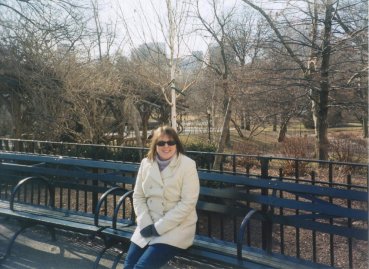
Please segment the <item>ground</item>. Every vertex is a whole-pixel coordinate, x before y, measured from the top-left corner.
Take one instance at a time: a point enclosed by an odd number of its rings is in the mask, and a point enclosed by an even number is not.
[[[53,242],[47,230],[42,227],[35,227],[26,230],[18,237],[12,249],[11,255],[4,262],[0,264],[0,268],[9,269],[63,269],[67,268],[92,269],[95,259],[102,249],[103,243],[97,239],[91,240],[88,236],[64,231],[58,230],[56,234],[57,240]],[[19,227],[17,221],[0,218],[0,254],[4,254],[9,239]],[[170,262],[166,269],[217,269],[220,267],[216,267],[203,263],[181,259],[177,259]],[[110,269],[117,254],[117,249],[107,251],[100,263],[99,269]],[[117,268],[123,269],[123,258]]]

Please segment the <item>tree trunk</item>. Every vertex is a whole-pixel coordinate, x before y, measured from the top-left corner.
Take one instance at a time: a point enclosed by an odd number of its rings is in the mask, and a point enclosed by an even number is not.
[[[242,112],[241,117],[241,129],[247,130],[249,131],[251,130],[251,126],[250,119],[247,113],[246,112]]]
[[[363,138],[368,138],[368,117],[366,116],[364,116],[362,120],[363,136]]]
[[[141,117],[142,119],[142,143],[145,144],[146,144],[147,139],[148,135],[148,123],[150,115],[150,113],[148,112],[144,112]]]
[[[245,120],[245,128],[247,131],[251,131],[251,122],[250,117],[246,115]]]
[[[273,132],[276,132],[277,130],[277,115],[274,115],[273,120]]]
[[[22,117],[23,119],[21,108],[21,100],[15,95],[17,94],[12,94],[10,102],[10,106],[8,110],[10,112],[12,119],[13,124],[12,135],[13,138],[18,138],[18,139],[22,138],[22,134],[23,130],[22,131],[23,121]]]
[[[123,106],[123,110],[125,115],[129,115],[129,120],[128,118],[129,123],[133,128],[134,130],[136,143],[138,147],[142,147],[142,141],[140,132],[139,127],[140,120],[140,116],[139,112],[135,106],[134,107],[133,100],[128,98],[124,100]]]
[[[246,123],[245,120],[245,112],[241,111],[241,124],[240,128],[243,129],[245,129],[246,124],[244,123]]]
[[[171,84],[170,82],[171,90],[171,125],[173,129],[177,131],[177,122],[176,103],[175,78],[176,64],[174,63],[175,59],[174,60],[175,54],[174,56],[175,48],[175,38],[177,30],[176,27],[174,19],[173,14],[172,0],[166,0],[167,11],[169,32],[168,31],[169,37],[168,36],[170,56],[169,58],[170,78]]]
[[[241,138],[244,138],[244,136],[239,125],[238,125],[232,118],[231,121],[234,125],[236,130]]]
[[[321,70],[320,74],[321,76],[318,108],[315,109],[316,117],[316,148],[318,152],[318,159],[323,160],[327,160],[328,158],[329,143],[327,134],[328,132],[328,101],[330,85],[329,76],[329,68],[331,52],[331,33],[333,10],[333,5],[331,1],[332,0],[328,0],[326,7],[324,30],[322,57]]]
[[[289,120],[290,119],[286,119],[282,121],[280,129],[278,138],[278,142],[283,142],[285,139],[287,132],[287,128]]]
[[[223,74],[224,78],[223,79],[223,91],[226,93],[224,99],[224,106],[225,116],[228,110],[229,111],[230,106],[229,108],[230,101],[229,103],[228,87],[227,74]],[[226,129],[225,132],[226,132],[225,145],[226,146],[231,146],[231,142],[230,127],[230,123],[231,119],[230,118]]]
[[[224,122],[223,123],[222,130],[219,141],[216,153],[223,153],[226,143],[227,134],[228,132],[231,119],[231,114],[232,100],[229,96],[228,101],[228,103],[227,108],[225,112]],[[214,169],[219,169],[222,157],[221,155],[216,155],[214,162],[214,166],[213,164]]]

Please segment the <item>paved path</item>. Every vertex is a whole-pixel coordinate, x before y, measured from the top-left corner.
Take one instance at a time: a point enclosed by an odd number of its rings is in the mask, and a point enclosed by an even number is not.
[[[102,250],[103,242],[97,239],[91,240],[85,235],[57,230],[56,234],[57,240],[52,242],[50,235],[46,229],[41,226],[28,229],[19,235],[12,249],[11,255],[0,265],[0,269],[92,269],[95,259],[98,254]],[[0,255],[4,255],[9,239],[20,226],[16,221],[0,218]],[[181,259],[177,259],[169,263],[164,269],[215,269],[215,267],[204,263]],[[110,269],[113,263],[114,258],[117,254],[117,250],[108,250],[104,255],[100,263],[99,269]],[[116,268],[123,269],[123,259]]]
[[[12,249],[11,255],[0,266],[0,268],[13,269],[54,269],[75,268],[82,269],[87,268],[91,269],[95,259],[101,249],[101,245],[97,244],[96,241],[89,240],[87,236],[60,231],[56,233],[57,240],[53,242],[47,230],[40,227],[35,227],[27,230],[19,235]],[[0,218],[0,253],[4,254],[8,240],[19,226],[16,221],[5,220]],[[111,268],[115,254],[114,250],[106,253],[100,264],[99,269],[107,268]],[[117,267],[122,269],[122,266]]]

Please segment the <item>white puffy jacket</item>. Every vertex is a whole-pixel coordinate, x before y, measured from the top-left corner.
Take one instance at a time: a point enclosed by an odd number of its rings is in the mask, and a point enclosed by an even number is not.
[[[185,249],[192,245],[195,235],[197,218],[196,209],[196,205],[199,194],[199,180],[195,162],[191,159],[184,155],[180,154],[176,155],[166,168],[160,172],[157,162],[146,158],[142,160],[138,173],[134,190],[133,199],[134,208],[137,218],[137,227],[131,239],[130,240],[142,248],[148,244],[162,243]],[[145,238],[141,236],[140,230],[151,224],[154,224],[156,229],[160,236],[156,236]]]

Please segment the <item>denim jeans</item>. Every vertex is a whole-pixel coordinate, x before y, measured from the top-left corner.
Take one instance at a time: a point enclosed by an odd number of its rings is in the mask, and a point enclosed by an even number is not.
[[[131,242],[124,265],[124,269],[158,269],[167,263],[171,259],[182,251],[182,249],[170,245],[164,244],[157,244],[149,245],[143,248],[141,248],[137,245]]]

